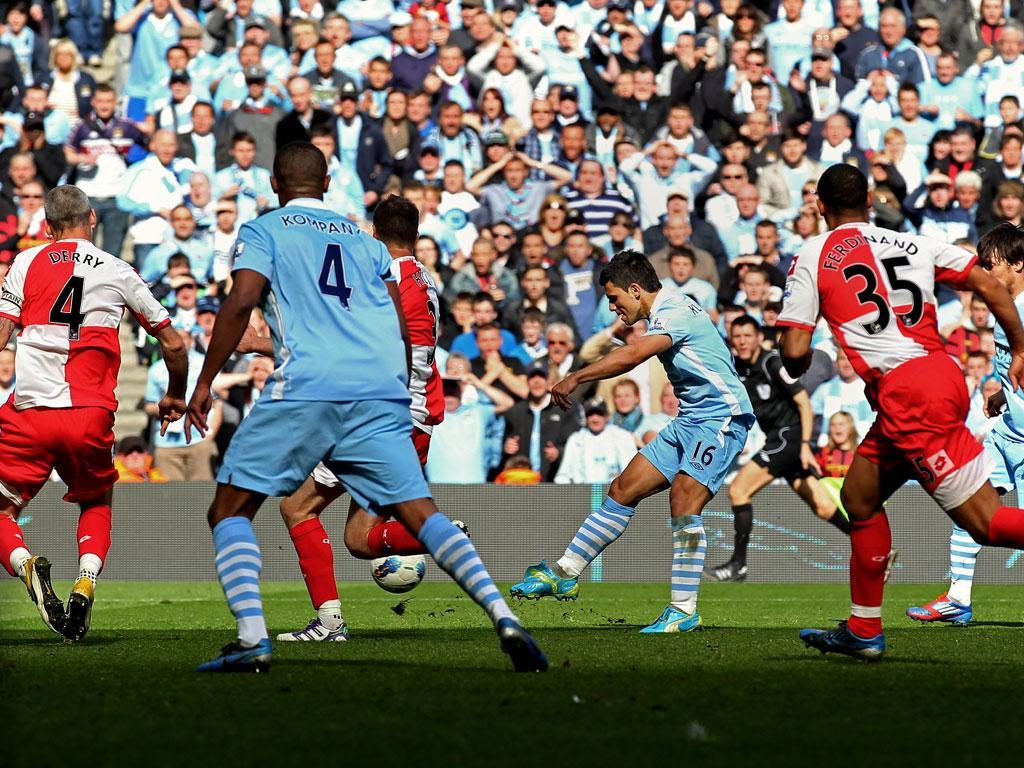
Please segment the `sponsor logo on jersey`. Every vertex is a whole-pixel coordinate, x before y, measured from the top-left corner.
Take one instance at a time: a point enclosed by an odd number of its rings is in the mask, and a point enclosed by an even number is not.
[[[941,450],[927,458],[926,462],[937,478],[938,478],[952,470],[954,467],[953,463],[945,450]]]

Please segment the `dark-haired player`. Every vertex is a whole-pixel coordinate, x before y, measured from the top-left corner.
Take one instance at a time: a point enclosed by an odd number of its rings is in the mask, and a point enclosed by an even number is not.
[[[832,630],[805,629],[799,634],[807,646],[873,661],[881,658],[886,648],[880,620],[886,558],[891,549],[891,533],[883,503],[910,478],[916,478],[948,515],[980,544],[1021,548],[1024,544],[1024,510],[1000,506],[999,497],[989,481],[993,463],[964,424],[970,403],[959,367],[946,353],[936,323],[935,284],[939,282],[976,293],[985,301],[1006,333],[1009,352],[1006,377],[1011,390],[1016,390],[1024,376],[1024,328],[1006,288],[963,249],[925,237],[894,232],[867,224],[871,201],[865,176],[851,165],[837,164],[826,171],[817,183],[818,205],[830,231],[806,242],[793,261],[778,325],[784,327],[779,348],[790,376],[799,376],[809,364],[811,335],[821,316],[866,384],[865,394],[877,412],[877,419],[857,449],[842,490],[842,500],[851,520],[851,617]]]
[[[544,671],[548,661],[502,599],[468,537],[437,510],[423,476],[410,435],[408,379],[408,339],[387,247],[324,206],[323,196],[329,185],[326,161],[320,150],[308,142],[293,142],[276,153],[272,183],[283,207],[242,226],[234,249],[232,290],[222,307],[186,417],[186,437],[194,426],[204,435],[212,402],[210,384],[244,334],[252,309],[260,304],[269,325],[277,366],[262,395],[236,433],[225,456],[208,519],[213,532],[218,577],[238,625],[238,637],[198,671],[261,671],[269,665],[272,651],[263,614],[260,586],[261,555],[251,521],[267,496],[286,496],[297,490],[321,460],[334,473],[362,508],[394,516],[422,541],[437,562],[492,619],[504,651],[510,655],[517,671]]]
[[[638,342],[616,349],[602,359],[566,377],[552,388],[553,400],[564,409],[570,407],[572,393],[582,384],[622,375],[656,355],[662,361],[680,404],[679,415],[642,449],[614,481],[600,509],[588,516],[560,559],[552,567],[543,562],[527,569],[524,579],[511,588],[512,595],[533,599],[549,596],[572,600],[579,594],[578,577],[591,561],[624,532],[641,500],[669,488],[674,552],[671,573],[671,602],[654,622],[640,631],[646,633],[689,632],[702,625],[696,602],[707,546],[700,513],[720,487],[733,460],[742,449],[755,418],[746,391],[738,380],[731,355],[705,311],[694,300],[678,291],[663,287],[647,257],[634,251],[622,251],[601,271],[600,280],[612,309],[628,326],[646,320],[648,329]]]
[[[986,402],[986,415],[995,416],[1002,412],[1002,417],[986,436],[983,445],[996,466],[989,480],[1001,495],[1011,490],[1024,488],[1024,395],[1011,384],[1008,371],[1012,357],[1007,336],[1000,326],[995,331],[995,366],[1002,388]],[[924,622],[944,622],[961,625],[969,623],[973,617],[972,588],[977,556],[981,548],[967,531],[954,522],[950,542],[950,562],[951,582],[948,590],[931,602],[909,608],[906,613],[910,618]],[[1009,292],[1019,313],[1024,316],[1024,229],[1003,222],[981,238],[978,251],[979,264],[999,281]]]
[[[817,516],[831,523],[845,533],[849,533],[849,522],[818,482],[814,472],[819,469],[811,445],[813,415],[808,394],[799,381],[787,375],[777,351],[766,351],[761,347],[762,338],[760,324],[747,314],[732,321],[729,340],[733,350],[737,372],[750,398],[758,423],[766,438],[763,448],[741,468],[728,487],[734,518],[734,552],[728,562],[705,572],[716,581],[741,581],[747,577],[746,555],[753,522],[752,498],[763,488],[778,478],[784,479]]]

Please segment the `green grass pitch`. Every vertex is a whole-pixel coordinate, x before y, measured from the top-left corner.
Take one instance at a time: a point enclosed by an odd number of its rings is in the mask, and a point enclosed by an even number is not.
[[[843,585],[705,585],[700,599],[706,630],[684,636],[640,636],[636,630],[659,614],[666,600],[665,585],[584,584],[579,602],[513,605],[548,653],[552,669],[545,675],[514,675],[480,611],[451,584],[426,583],[411,593],[401,616],[392,609],[400,600],[370,584],[342,585],[342,598],[353,639],[340,645],[276,644],[273,668],[268,675],[200,676],[191,670],[231,638],[233,625],[216,583],[100,583],[91,634],[79,646],[65,646],[43,627],[18,582],[0,584],[0,716],[4,735],[0,763],[5,766],[92,765],[254,766],[315,764],[446,765],[911,765],[1010,765],[1019,761],[1024,705],[1024,587],[977,587],[978,624],[970,627],[920,626],[901,616],[907,604],[936,595],[941,587],[897,585],[887,589],[888,656],[873,666],[804,649],[795,632],[846,614],[847,592]],[[271,633],[303,627],[312,612],[301,583],[263,585]]]

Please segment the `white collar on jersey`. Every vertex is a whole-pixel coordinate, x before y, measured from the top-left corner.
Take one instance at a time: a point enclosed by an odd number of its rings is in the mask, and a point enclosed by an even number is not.
[[[322,199],[310,198],[303,197],[301,198],[294,198],[288,201],[284,207],[297,206],[327,210],[327,206]]]

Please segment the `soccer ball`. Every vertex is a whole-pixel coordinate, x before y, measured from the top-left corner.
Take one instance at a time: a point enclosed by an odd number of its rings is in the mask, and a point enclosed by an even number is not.
[[[426,558],[422,555],[414,555],[408,556],[392,555],[386,557],[378,558],[371,561],[373,580],[384,590],[393,593],[403,593],[409,591],[418,585],[424,578],[426,566]]]

